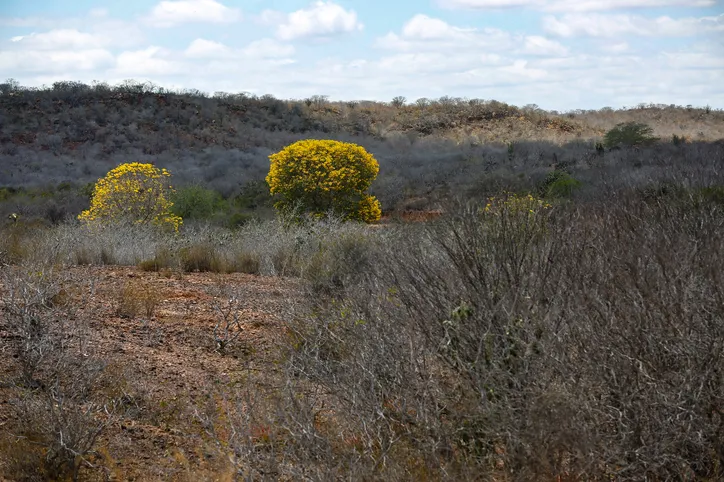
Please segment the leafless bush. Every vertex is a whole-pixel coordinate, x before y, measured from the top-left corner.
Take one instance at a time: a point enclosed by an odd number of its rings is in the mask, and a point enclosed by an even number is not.
[[[295,385],[285,385],[284,379],[275,373],[257,373],[248,366],[243,377],[244,383],[206,388],[205,402],[197,405],[194,410],[194,420],[201,425],[207,440],[211,441],[230,463],[230,471],[239,480],[335,480],[344,475],[356,458],[335,449],[320,428],[326,413],[326,408],[313,402],[317,397],[307,392],[302,397],[302,387]],[[343,440],[346,434],[340,434],[338,442],[350,444],[350,440]]]
[[[3,272],[2,282],[4,289],[2,305],[6,320],[6,332],[18,342],[14,345],[16,351],[15,356],[20,362],[22,383],[30,387],[39,384],[35,379],[36,372],[55,348],[53,339],[49,336],[50,326],[44,315],[53,309],[56,304],[66,302],[67,293],[63,287],[63,280],[53,267],[45,265],[25,265],[17,268],[8,267]]]
[[[73,309],[80,287],[61,277],[49,267],[40,265],[25,265],[4,270],[2,280],[2,298],[3,320],[0,326],[5,333],[6,347],[13,355],[8,377],[3,384],[9,391],[11,418],[0,441],[5,458],[0,470],[30,480],[45,480],[67,477],[77,481],[81,467],[94,467],[93,450],[100,434],[117,417],[120,404],[117,399],[100,397],[94,392],[103,377],[105,362],[95,354],[92,338],[83,318]],[[94,286],[91,280],[80,296],[92,296]]]
[[[721,204],[669,198],[646,203],[636,196],[619,196],[614,203],[562,207],[532,222],[513,216],[492,218],[477,209],[465,209],[428,227],[411,227],[389,235],[387,246],[374,251],[375,267],[345,286],[343,299],[323,300],[317,295],[291,322],[292,344],[287,356],[290,385],[313,411],[327,408],[334,423],[313,432],[350,463],[336,473],[371,479],[420,478],[508,477],[514,480],[550,480],[555,478],[637,480],[713,480],[724,476],[724,420],[720,408],[724,399],[724,325],[722,317],[724,247]],[[353,446],[337,443],[349,434],[359,443]],[[303,425],[284,424],[292,435]]]
[[[327,218],[306,224],[304,229],[295,233],[297,263],[300,277],[306,282],[306,286],[313,294],[333,295],[351,283],[356,277],[361,276],[371,267],[371,256],[377,243],[382,242],[383,233],[371,230],[368,226],[360,223],[349,223],[331,215]]]
[[[559,355],[568,380],[576,380],[570,391],[587,395],[579,398],[580,409],[589,415],[591,428],[596,430],[594,451],[607,469],[623,481],[647,478],[718,479],[724,474],[724,420],[720,408],[724,399],[724,327],[720,305],[723,298],[722,269],[724,258],[720,204],[663,198],[643,205],[622,198],[616,205],[588,213],[587,222],[580,222],[572,239],[587,240],[571,243],[566,289],[569,303],[561,318],[566,327],[566,350]]]
[[[212,304],[217,316],[217,321],[214,326],[212,334],[216,350],[224,355],[229,347],[234,344],[239,337],[243,332],[244,328],[242,324],[240,308],[241,301],[238,294],[229,292],[228,288],[222,290],[221,296]]]
[[[155,227],[132,224],[109,226],[98,228],[92,228],[75,223],[69,223],[47,233],[47,239],[62,255],[65,262],[69,264],[120,265],[135,265],[152,258],[166,247],[173,245],[173,240],[170,235],[159,232]]]
[[[120,401],[112,400],[102,403],[88,401],[87,395],[77,391],[83,389],[76,383],[98,369],[62,361],[57,368],[65,370],[76,370],[72,380],[62,380],[57,376],[51,386],[36,391],[20,393],[13,403],[13,415],[17,418],[10,426],[9,440],[2,441],[11,457],[11,470],[17,474],[41,476],[46,480],[69,476],[72,480],[78,480],[80,469],[84,466],[92,468],[98,467],[94,461],[94,451],[99,436],[118,416]],[[26,459],[28,454],[21,452],[29,450],[35,457]],[[84,384],[94,380],[83,380]],[[83,370],[82,374],[77,373],[78,369]]]

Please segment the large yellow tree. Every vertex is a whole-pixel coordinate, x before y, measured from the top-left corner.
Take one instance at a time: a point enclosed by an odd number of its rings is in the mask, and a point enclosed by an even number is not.
[[[282,211],[300,207],[304,212],[321,215],[331,211],[348,219],[372,222],[379,220],[381,216],[381,208],[378,200],[366,192],[369,188],[379,172],[379,165],[372,155],[359,145],[330,140],[302,140],[288,146],[279,152],[270,156],[271,165],[269,173],[266,179],[272,194],[278,198],[275,206]]]
[[[173,229],[177,232],[183,220],[178,216],[171,214],[170,209],[173,204],[168,197],[173,191],[168,182],[171,174],[165,169],[159,169],[151,164],[136,163],[123,164],[112,170],[95,184],[90,208],[79,215],[78,219],[89,224],[104,224],[121,221],[128,221],[140,224],[152,224]]]

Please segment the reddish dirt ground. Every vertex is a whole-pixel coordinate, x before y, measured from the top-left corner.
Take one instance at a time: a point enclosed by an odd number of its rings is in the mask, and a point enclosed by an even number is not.
[[[86,285],[72,302],[78,304],[78,315],[87,320],[96,356],[110,362],[107,373],[115,391],[127,391],[139,409],[136,416],[125,417],[107,429],[97,444],[101,455],[97,460],[107,469],[95,471],[84,471],[85,479],[98,480],[227,480],[222,474],[230,466],[198,425],[193,423],[193,411],[204,403],[208,387],[220,384],[232,384],[250,373],[260,374],[254,380],[273,380],[278,353],[274,348],[284,332],[281,315],[289,302],[299,296],[297,282],[288,279],[237,274],[222,275],[207,273],[165,273],[143,272],[133,267],[81,267],[68,269],[64,274],[72,285]],[[219,316],[212,305],[222,297],[214,297],[223,289],[234,292],[239,298],[238,311],[243,330],[238,340],[223,354],[217,350],[212,334]],[[128,284],[156,294],[158,303],[150,320],[144,313],[131,318],[118,315],[119,295]],[[2,333],[3,347],[0,376],[5,379],[10,374],[8,333]],[[10,421],[8,411],[0,406],[0,426]],[[9,399],[7,389],[0,388],[0,401],[7,406]],[[94,294],[89,296],[87,283],[94,280]],[[4,474],[10,481],[14,474]]]

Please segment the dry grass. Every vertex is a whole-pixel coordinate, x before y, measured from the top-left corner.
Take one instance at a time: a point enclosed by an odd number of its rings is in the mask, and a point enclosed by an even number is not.
[[[152,318],[159,303],[162,298],[162,294],[158,290],[157,286],[139,280],[131,279],[126,282],[117,294],[116,303],[116,313],[123,318],[134,318],[140,315],[144,316],[148,319]]]

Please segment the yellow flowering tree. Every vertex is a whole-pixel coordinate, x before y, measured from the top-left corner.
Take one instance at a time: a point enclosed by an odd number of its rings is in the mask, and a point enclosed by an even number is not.
[[[171,214],[170,209],[173,204],[168,197],[173,191],[168,182],[171,174],[165,169],[159,169],[151,164],[135,163],[125,163],[112,170],[103,178],[98,180],[94,188],[90,208],[79,215],[78,219],[89,224],[101,224],[122,221],[129,221],[139,224],[151,224],[172,229],[177,232],[182,222],[181,217]]]
[[[330,140],[302,140],[288,146],[279,152],[270,156],[271,165],[269,173],[266,179],[272,194],[277,196],[278,200],[275,205],[279,210],[284,211],[299,207],[304,211],[316,215],[322,215],[330,211],[349,219],[371,222],[379,221],[381,214],[381,208],[378,199],[366,193],[379,171],[379,165],[372,155],[359,145]]]

